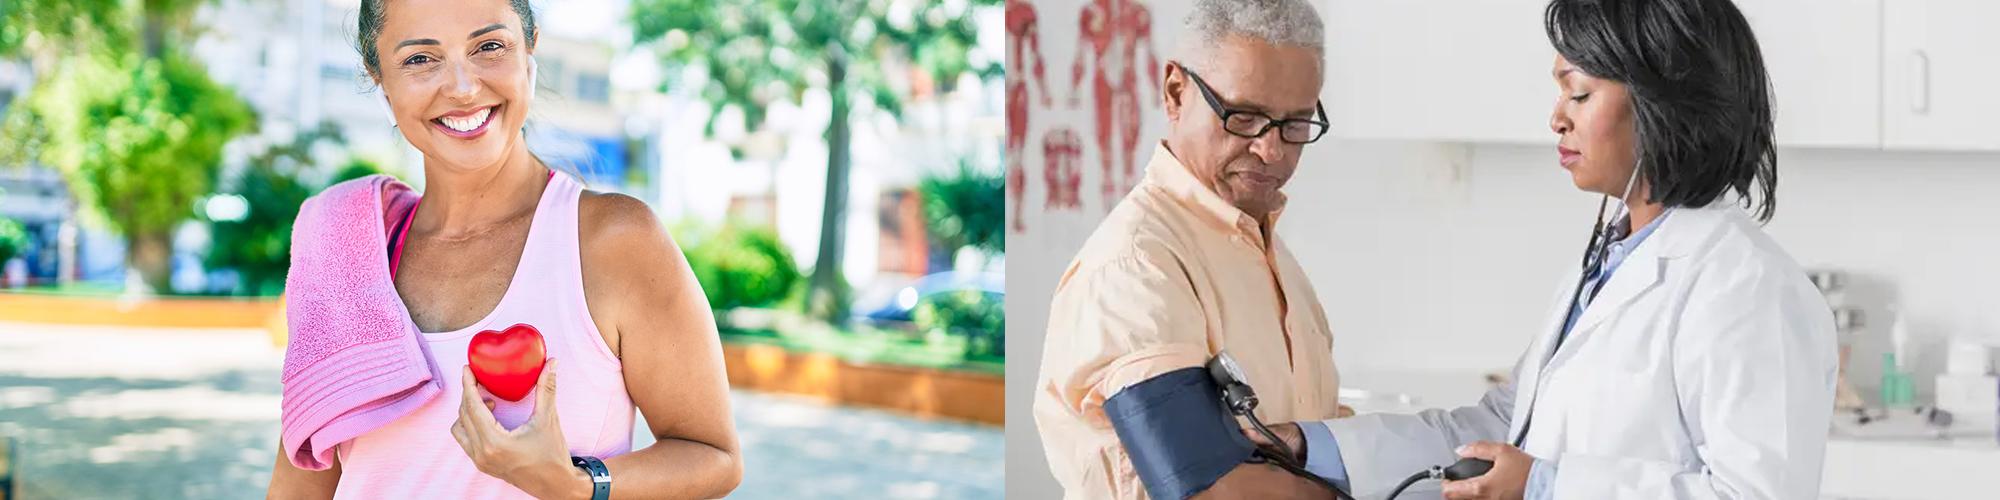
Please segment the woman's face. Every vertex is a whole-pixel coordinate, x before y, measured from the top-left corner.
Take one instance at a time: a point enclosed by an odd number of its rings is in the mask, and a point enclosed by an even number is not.
[[[505,0],[463,2],[402,0],[385,2],[383,27],[376,46],[380,64],[377,80],[387,98],[398,127],[408,141],[426,156],[428,163],[456,170],[495,168],[516,148],[524,149],[522,129],[531,99],[531,52],[519,17]]]
[[[1585,191],[1622,197],[1636,165],[1636,135],[1631,100],[1626,87],[1620,83],[1587,75],[1558,54],[1552,73],[1561,92],[1555,104],[1550,121],[1551,130],[1559,135],[1559,164],[1569,172],[1576,187]],[[1634,193],[1642,192],[1643,186],[1634,186]]]

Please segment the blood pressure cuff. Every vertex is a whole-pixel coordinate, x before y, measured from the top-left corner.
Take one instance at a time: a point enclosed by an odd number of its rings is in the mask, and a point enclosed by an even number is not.
[[[1121,390],[1106,401],[1103,408],[1138,475],[1153,499],[1180,500],[1201,492],[1252,456],[1255,448],[1224,405],[1218,386],[1204,368],[1193,367],[1172,371],[1143,381]]]

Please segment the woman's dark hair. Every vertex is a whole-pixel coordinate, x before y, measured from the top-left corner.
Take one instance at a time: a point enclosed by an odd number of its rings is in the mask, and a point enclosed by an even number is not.
[[[1651,189],[1650,200],[1671,207],[1704,206],[1733,190],[1747,207],[1752,205],[1752,184],[1758,196],[1754,212],[1759,221],[1769,221],[1775,209],[1776,161],[1771,91],[1760,48],[1746,19],[1730,0],[1552,0],[1545,11],[1545,30],[1556,51],[1586,74],[1623,83],[1629,90],[1637,137],[1636,156]]]
[[[366,69],[371,76],[380,74],[377,42],[384,24],[385,10],[384,5],[387,0],[362,0],[359,11],[356,48],[362,57]],[[529,48],[533,48],[536,41],[536,22],[529,0],[508,0],[510,5],[522,22],[523,35]]]

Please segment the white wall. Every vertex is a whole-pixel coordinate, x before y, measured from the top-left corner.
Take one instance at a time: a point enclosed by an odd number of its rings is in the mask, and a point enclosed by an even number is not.
[[[1598,198],[1578,192],[1555,162],[1553,146],[1343,140],[1333,137],[1307,148],[1300,169],[1287,188],[1292,200],[1280,229],[1324,302],[1335,336],[1335,359],[1347,387],[1415,393],[1428,405],[1466,404],[1482,389],[1475,375],[1508,367],[1524,348],[1551,300],[1565,267],[1577,264]],[[1990,257],[2000,246],[2000,225],[1987,217],[2000,211],[2000,155],[1781,149],[1777,214],[1767,229],[1803,266],[1846,270],[1854,284],[1850,296],[1866,308],[1871,324],[1857,349],[1852,377],[1871,395],[1887,330],[1887,305],[1902,303],[1919,335],[1976,334],[2000,341],[2000,292],[1986,282],[2000,278],[2000,263]],[[1007,410],[1007,478],[1010,498],[1057,498],[1060,494],[1047,470],[1031,412],[1049,299],[1059,274],[1110,204],[1097,195],[1098,155],[1087,94],[1080,109],[1066,108],[1081,1],[1036,1],[1055,109],[1036,108],[1027,125],[1029,144],[1019,158],[1026,171],[1024,231],[1009,234]],[[1053,123],[1074,128],[1084,138],[1082,211],[1045,212],[1041,140]],[[1141,86],[1143,131],[1139,162],[1163,131],[1164,120],[1149,87]],[[1155,47],[1171,48],[1181,15],[1178,1],[1154,5]],[[1938,356],[1934,347],[1921,352],[1919,369],[1934,374]],[[1927,391],[1928,377],[1918,376],[1919,391]],[[1039,101],[1039,86],[1031,86],[1030,101]],[[1027,74],[1022,68],[1009,67],[1010,76]],[[1009,215],[1018,200],[1009,194]]]
[[[1280,228],[1316,285],[1336,333],[1336,360],[1343,372],[1484,370],[1505,368],[1517,357],[1550,302],[1561,273],[1577,263],[1598,198],[1577,192],[1555,162],[1552,147],[1451,145],[1434,143],[1336,143],[1312,146],[1300,171],[1288,187],[1293,201]],[[2000,227],[1983,216],[2000,209],[2000,201],[1986,194],[2000,185],[2000,156],[1781,149],[1777,215],[1766,228],[1803,266],[1847,271],[1853,283],[1853,299],[1868,310],[1871,324],[1858,352],[1880,353],[1890,305],[1901,304],[1921,336],[1963,332],[2000,340],[2000,313],[1989,311],[2000,295],[1978,281],[2000,278],[2000,264],[1987,257],[2000,245]],[[1855,365],[1863,386],[1879,367],[1870,354]]]

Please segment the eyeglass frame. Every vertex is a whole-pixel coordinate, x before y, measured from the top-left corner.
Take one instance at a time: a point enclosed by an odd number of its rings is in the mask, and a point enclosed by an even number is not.
[[[1288,118],[1284,119],[1276,118],[1264,113],[1244,110],[1229,109],[1216,97],[1212,88],[1203,79],[1183,65],[1174,64],[1195,83],[1200,93],[1209,106],[1217,115],[1224,131],[1236,136],[1254,139],[1262,137],[1272,129],[1290,123],[1304,123],[1318,126],[1320,131],[1310,139],[1302,142],[1296,142],[1286,139],[1282,130],[1280,130],[1280,142],[1300,145],[1313,143],[1324,137],[1330,130],[1330,122],[1322,101],[1316,99],[1315,104],[1318,120]],[[1253,115],[1267,120],[1264,126],[1254,134],[1246,134],[1231,130],[1228,124],[1230,118],[1237,115]]]

